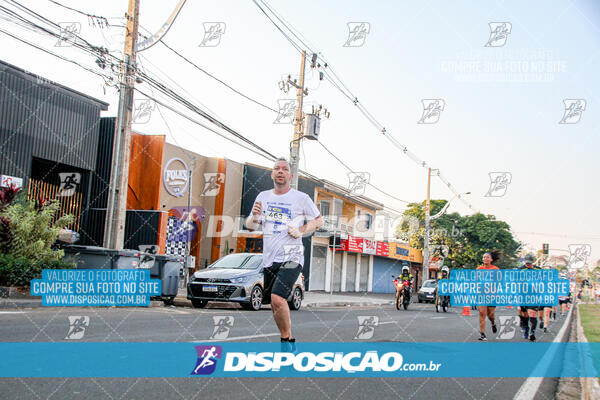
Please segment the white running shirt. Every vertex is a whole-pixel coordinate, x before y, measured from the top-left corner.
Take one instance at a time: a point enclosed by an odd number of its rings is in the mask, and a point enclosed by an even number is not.
[[[262,212],[258,222],[262,224],[263,240],[263,267],[268,268],[275,262],[295,261],[302,266],[304,261],[304,250],[301,237],[296,239],[288,234],[288,225],[296,227],[304,225],[305,219],[309,221],[319,217],[320,213],[317,207],[307,194],[293,189],[282,195],[276,195],[273,189],[258,193],[255,203],[259,201],[262,203]]]

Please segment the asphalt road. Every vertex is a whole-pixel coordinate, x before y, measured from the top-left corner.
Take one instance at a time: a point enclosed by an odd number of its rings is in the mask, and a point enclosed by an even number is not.
[[[104,378],[2,378],[0,382],[1,399],[94,399],[101,398],[124,399],[279,399],[362,399],[367,398],[388,399],[513,399],[526,378],[385,378],[169,378],[130,378],[126,379]],[[213,340],[214,317],[234,317],[225,341],[255,342],[280,340],[268,306],[264,310],[253,312],[227,307],[206,309],[176,308],[42,308],[26,310],[0,310],[0,342],[43,342],[74,341],[65,339],[69,331],[69,316],[89,316],[89,325],[80,341],[103,342],[205,342]],[[447,313],[436,313],[431,304],[411,304],[408,311],[397,311],[393,306],[304,309],[292,313],[293,331],[299,341],[320,341],[329,342],[390,341],[399,342],[399,346],[410,346],[410,342],[451,342],[478,341],[478,320],[476,311],[472,316],[462,316],[459,309],[452,309]],[[379,317],[371,338],[356,338],[360,328],[358,317]],[[558,379],[545,378],[536,394],[535,399],[553,399]],[[538,332],[538,341],[553,341],[565,318],[552,322],[548,333]],[[511,338],[511,328],[502,333],[508,339],[502,339],[492,334],[488,324],[488,341],[523,341],[517,329]],[[515,309],[497,309],[497,317],[511,317],[516,315]]]

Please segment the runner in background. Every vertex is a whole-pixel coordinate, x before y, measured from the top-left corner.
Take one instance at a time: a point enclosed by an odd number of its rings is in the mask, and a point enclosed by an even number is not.
[[[485,333],[485,322],[486,316],[490,320],[493,334],[497,332],[497,328],[495,322],[495,306],[491,305],[485,306],[478,306],[479,313],[480,335],[479,341],[488,341]],[[493,256],[489,251],[483,255],[483,264],[477,268],[478,270],[483,269],[500,269],[496,266],[492,265],[492,262],[496,260],[497,258]]]

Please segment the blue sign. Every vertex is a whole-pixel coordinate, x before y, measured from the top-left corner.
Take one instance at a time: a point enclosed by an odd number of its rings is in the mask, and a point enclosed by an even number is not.
[[[566,279],[559,279],[558,271],[554,269],[510,269],[506,270],[494,269],[479,269],[475,270],[452,270],[449,279],[440,280],[438,284],[439,295],[450,296],[451,306],[554,306],[559,304],[558,296],[568,296],[570,282]]]
[[[99,269],[79,270],[75,269],[57,270],[42,270],[42,279],[32,279],[30,285],[30,295],[35,296],[42,296],[42,306],[150,306],[150,296],[162,295],[161,280],[150,278],[150,271],[146,269],[121,269],[117,270]]]
[[[450,343],[334,342],[296,343],[296,349],[285,348],[279,343],[222,343],[218,346],[210,343],[112,343],[102,342],[68,343],[62,342],[44,343],[0,343],[0,352],[10,363],[0,363],[0,377],[191,377],[293,377],[474,377],[597,377],[600,364],[600,343],[536,343],[522,342]]]

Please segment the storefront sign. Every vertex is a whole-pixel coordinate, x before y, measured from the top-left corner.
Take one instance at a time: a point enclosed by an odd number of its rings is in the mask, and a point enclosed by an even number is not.
[[[421,251],[410,247],[393,242],[392,243],[379,241],[348,235],[347,238],[341,238],[338,250],[352,252],[375,255],[383,257],[389,257],[411,262],[422,263],[422,258]]]
[[[388,242],[384,242],[378,241],[376,247],[376,255],[385,257],[389,257],[389,244]]]
[[[366,254],[370,254],[375,255],[377,246],[376,241],[367,239],[363,239],[363,253]]]
[[[163,184],[168,193],[176,197],[182,197],[189,186],[189,172],[187,164],[181,158],[172,158],[165,165],[163,176]]]

